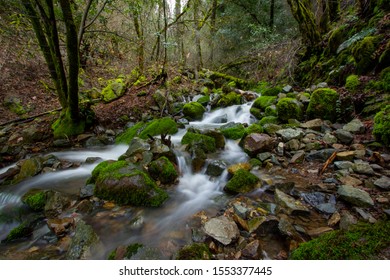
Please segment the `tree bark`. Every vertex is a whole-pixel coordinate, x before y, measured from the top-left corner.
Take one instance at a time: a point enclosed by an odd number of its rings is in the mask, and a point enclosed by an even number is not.
[[[275,0],[270,0],[270,16],[269,27],[272,31],[274,28],[274,20],[275,4]]]

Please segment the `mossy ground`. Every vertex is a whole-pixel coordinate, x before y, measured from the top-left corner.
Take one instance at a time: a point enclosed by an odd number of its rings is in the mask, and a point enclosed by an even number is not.
[[[360,224],[348,231],[339,230],[323,234],[319,237],[308,242],[303,243],[294,251],[292,253],[290,258],[297,260],[367,260],[377,258],[381,250],[389,248],[390,244],[390,220],[373,224]]]

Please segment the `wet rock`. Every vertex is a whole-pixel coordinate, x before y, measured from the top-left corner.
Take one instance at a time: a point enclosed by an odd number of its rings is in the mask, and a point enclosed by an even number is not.
[[[282,137],[283,141],[285,142],[289,141],[293,139],[302,139],[303,135],[304,137],[304,132],[300,129],[286,128],[288,129],[283,129],[276,131],[276,134],[281,137]]]
[[[212,160],[208,165],[207,167],[206,174],[210,176],[214,176],[216,177],[220,176],[227,167],[226,163],[224,161],[220,160]]]
[[[205,109],[200,103],[196,102],[189,102],[191,103],[186,103],[183,108],[183,113],[186,118],[190,120],[200,120],[203,116],[204,112],[206,111]]]
[[[211,258],[211,254],[206,244],[202,244],[194,243],[193,244],[184,246],[182,249],[180,249],[177,255],[177,259],[180,260],[208,260]]]
[[[325,149],[317,151],[311,151],[310,153],[306,155],[306,159],[309,161],[320,161],[324,162],[332,155],[335,150],[336,149],[327,148],[329,149]]]
[[[256,239],[248,244],[242,251],[242,256],[247,259],[258,259],[262,257],[262,252],[259,240]]]
[[[270,151],[273,149],[274,145],[274,139],[268,135],[266,134],[253,133],[247,136],[246,136],[243,142],[243,147],[246,153],[247,153],[252,156],[256,156],[258,153]]]
[[[34,176],[43,170],[43,159],[40,157],[34,157],[32,158],[23,160],[17,164],[21,167],[20,168],[19,174],[17,174],[14,178],[12,182],[14,184],[16,184],[26,179]]]
[[[69,139],[63,138],[65,139],[57,139],[53,141],[53,147],[64,148],[71,147],[72,144],[71,143]]]
[[[314,192],[310,193],[302,193],[302,196],[306,202],[321,212],[328,214],[332,214],[336,212],[336,201],[334,196],[332,195],[328,198],[326,194],[319,192]]]
[[[240,123],[230,122],[229,123],[221,126],[220,129],[222,133],[226,138],[236,140],[240,139],[246,134],[244,125]]]
[[[390,178],[385,176],[382,176],[382,177],[374,181],[374,185],[382,189],[389,190],[390,188]]]
[[[142,154],[143,152],[150,151],[151,147],[149,143],[145,140],[136,137],[132,139],[126,152],[122,157],[128,158],[134,156],[138,154]]]
[[[82,199],[86,198],[91,197],[94,195],[94,191],[95,185],[93,184],[87,184],[83,186],[80,189],[80,198]]]
[[[183,137],[180,143],[184,145],[187,144],[190,150],[191,147],[196,147],[203,150],[206,153],[212,153],[216,151],[216,146],[215,139],[209,136],[201,134],[202,133],[188,131]]]
[[[61,193],[56,191],[48,191],[47,194],[47,198],[46,203],[44,208],[45,216],[49,218],[54,218],[58,216],[66,209],[70,206],[71,202],[71,198],[66,194]]]
[[[211,120],[212,123],[226,123],[228,121],[228,117],[227,114],[223,114],[225,115],[221,115],[216,117]]]
[[[10,168],[5,172],[0,174],[0,185],[4,182],[11,179],[20,172],[20,168],[19,166],[15,166]]]
[[[345,152],[341,152],[337,153],[336,158],[341,161],[352,161],[355,155],[355,152],[353,151],[343,151]]]
[[[224,149],[225,145],[225,139],[224,135],[220,132],[215,130],[209,130],[202,133],[205,135],[214,138],[216,147],[218,149]]]
[[[70,217],[66,217],[64,218],[57,218],[49,219],[47,220],[47,224],[49,228],[55,235],[59,237],[63,236],[68,233],[72,225],[73,227],[74,223],[74,219]]]
[[[204,226],[204,230],[206,234],[225,245],[229,245],[239,237],[240,233],[236,223],[224,216],[218,216],[220,217],[213,218],[206,222]]]
[[[174,165],[170,162],[168,158],[163,156],[154,161],[151,162],[148,167],[148,171],[149,173],[153,179],[158,180],[162,183],[165,184],[173,183],[178,177],[178,173]]]
[[[102,147],[106,145],[107,144],[109,144],[104,142],[106,141],[102,141],[101,137],[91,137],[84,143],[86,144],[84,144],[86,148],[97,147]]]
[[[323,121],[320,119],[312,119],[314,120],[310,120],[302,124],[301,125],[302,128],[309,129],[317,131],[321,131],[322,125],[323,125]]]
[[[99,238],[97,234],[96,234],[91,226],[86,224],[84,221],[81,220],[76,223],[76,228],[75,233],[71,241],[69,249],[66,254],[66,259],[71,260],[84,259],[91,259],[92,254],[93,250],[99,246]]]
[[[22,197],[21,199],[23,203],[27,205],[28,207],[34,211],[42,211],[44,210],[47,199],[47,191],[39,189],[31,189],[25,193]]]
[[[368,162],[367,162],[360,160],[355,160],[354,164],[352,168],[354,172],[361,174],[374,175],[375,173],[373,169]]]
[[[86,199],[85,199],[81,201],[76,207],[77,212],[83,214],[87,214],[92,212],[93,208],[94,207],[92,202],[90,200]]]
[[[339,141],[340,143],[345,144],[351,144],[354,138],[353,134],[352,134],[348,131],[341,129],[339,129],[335,131],[335,135]]]
[[[361,134],[365,132],[365,125],[358,119],[353,119],[352,121],[347,124],[343,126],[343,130],[356,134]]]
[[[310,210],[304,205],[299,201],[281,191],[277,189],[275,189],[275,200],[277,203],[279,212],[284,212],[289,215],[306,215],[310,214]]]
[[[347,185],[341,185],[338,189],[338,193],[340,197],[340,198],[354,205],[362,207],[370,207],[374,206],[374,202],[370,196],[366,191]]]

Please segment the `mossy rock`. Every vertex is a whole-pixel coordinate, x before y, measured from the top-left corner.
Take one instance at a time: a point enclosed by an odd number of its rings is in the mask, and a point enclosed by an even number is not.
[[[250,109],[250,113],[256,118],[260,120],[265,114],[263,113],[261,109],[256,108],[252,106]]]
[[[142,122],[138,122],[133,126],[125,130],[124,132],[117,136],[116,141],[114,141],[118,144],[129,144],[134,137],[138,136],[141,131],[145,128],[146,124],[147,123]]]
[[[162,183],[165,184],[173,183],[178,177],[178,175],[177,171],[175,167],[169,160],[167,157],[163,156],[156,160],[151,162],[148,167],[148,172],[153,179],[158,180]]]
[[[188,131],[187,132],[183,137],[181,141],[181,144],[186,145],[186,144],[190,147],[195,147],[195,146],[202,149],[203,151],[207,153],[211,153],[216,151],[216,143],[214,138],[200,133],[196,133]]]
[[[203,115],[206,110],[199,102],[192,102],[185,104],[183,107],[183,111],[184,117],[190,120],[201,120],[203,117]]]
[[[328,41],[328,47],[331,54],[336,54],[339,47],[345,40],[347,35],[348,35],[347,25],[343,25],[333,30],[330,35]]]
[[[245,134],[245,127],[240,123],[228,123],[228,124],[221,126],[220,129],[222,133],[225,137],[229,139],[236,140],[241,139]]]
[[[211,258],[211,254],[209,249],[207,245],[202,243],[194,243],[190,245],[188,245],[179,250],[177,254],[177,260],[208,260]]]
[[[360,85],[361,84],[359,80],[359,76],[355,75],[351,75],[347,77],[345,87],[347,90],[353,93],[356,92],[356,91]]]
[[[177,124],[176,123],[172,118],[168,117],[165,117],[160,119],[156,119],[148,123],[146,127],[140,132],[139,137],[139,138],[143,139],[147,139],[148,135],[153,136],[158,136],[162,134],[166,135],[170,135],[174,134],[178,132]]]
[[[68,109],[65,113],[63,112],[60,116],[52,125],[53,134],[55,139],[66,138],[77,135],[82,134],[85,130],[85,128],[86,124],[84,119],[81,119],[76,121],[71,119],[71,117],[69,112]]]
[[[376,63],[375,59],[373,58],[373,54],[374,54],[381,39],[381,36],[366,36],[362,41],[356,42],[352,49],[352,53],[355,60],[357,64],[356,68],[357,74],[363,74],[368,72],[368,71],[373,69]]]
[[[27,192],[27,193],[23,195],[21,201],[25,204],[30,208],[35,211],[43,211],[45,207],[47,198],[46,191],[37,189],[32,189]]]
[[[278,118],[282,121],[286,122],[290,119],[296,119],[300,120],[303,118],[303,114],[302,109],[303,105],[297,100],[293,98],[285,97],[287,98],[281,98],[278,102],[276,106],[278,114]]]
[[[143,245],[139,243],[135,243],[127,246],[126,246],[123,251],[123,246],[121,246],[117,248],[110,253],[108,257],[108,260],[112,260],[121,259],[127,260],[131,259],[134,255],[138,253],[139,249],[143,248]],[[118,251],[119,251],[124,255],[122,256],[118,256]]]
[[[274,96],[274,97],[278,96],[279,93],[283,91],[283,88],[279,86],[275,86],[277,87],[273,87],[265,89],[262,93],[262,96]]]
[[[227,107],[233,105],[238,105],[243,103],[242,97],[241,95],[234,92],[230,92],[230,93],[224,95],[218,100],[217,105],[219,107]]]
[[[20,99],[15,97],[5,97],[4,100],[4,105],[12,112],[18,115],[22,115],[28,112],[26,110],[23,106]]]
[[[386,146],[390,146],[390,105],[387,105],[387,106],[377,113],[374,118],[374,125],[373,134],[375,137],[377,141],[379,141],[383,142]]]
[[[277,97],[275,96],[259,96],[254,102],[252,106],[252,108],[255,108],[260,109],[264,111],[267,107],[272,105],[276,103]]]
[[[196,102],[200,103],[202,106],[206,106],[210,101],[210,97],[209,95],[205,95],[205,96],[200,97]]]
[[[101,95],[103,100],[107,103],[112,101],[120,97],[125,93],[126,87],[124,80],[121,78],[120,78],[113,80],[109,81],[108,85],[103,89]]]
[[[243,193],[247,193],[254,190],[255,189],[259,186],[260,180],[259,178],[250,172],[244,169],[240,169],[234,173],[233,177],[229,180],[224,189],[226,192],[234,194]]]
[[[111,162],[101,163],[93,170],[91,179],[88,181],[91,183],[95,183],[95,196],[96,196],[102,199],[113,201],[121,205],[143,206],[152,207],[158,207],[168,198],[168,194],[163,190],[157,186],[153,179],[147,173],[135,169],[131,164],[124,161],[118,161],[116,162]]]
[[[30,223],[26,222],[24,222],[12,229],[4,240],[2,240],[2,243],[7,243],[15,241],[23,238],[27,238],[31,236],[33,232],[33,228],[31,227]]]
[[[252,124],[248,127],[245,129],[245,134],[248,135],[252,133],[259,133],[259,134],[264,132],[264,130],[262,126],[258,124],[254,123],[255,124]]]
[[[264,127],[265,125],[272,124],[279,124],[279,120],[278,117],[274,116],[266,116],[262,118],[258,123],[260,126]]]
[[[265,110],[265,111],[264,115],[267,116],[273,116],[277,117],[278,115],[277,107],[274,105],[270,105],[272,106],[268,106]]]
[[[39,157],[31,157],[33,158],[23,160],[19,163],[20,165],[20,169],[19,173],[15,176],[11,182],[13,183],[11,184],[16,184],[27,179],[32,177],[38,174],[42,171],[43,167],[43,158]]]
[[[329,120],[333,122],[337,119],[337,103],[339,99],[339,94],[335,90],[328,88],[321,88],[314,91],[312,95],[306,112],[308,119],[320,118],[324,120]]]
[[[382,259],[379,255],[381,251],[389,248],[390,244],[390,221],[382,221],[374,224],[359,224],[346,231],[338,230],[323,234],[319,237],[308,242],[303,243],[295,250],[291,254],[290,258],[294,260],[361,260]]]

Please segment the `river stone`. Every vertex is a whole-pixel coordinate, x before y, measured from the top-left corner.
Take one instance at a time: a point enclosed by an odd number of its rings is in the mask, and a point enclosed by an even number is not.
[[[335,136],[336,136],[340,143],[345,144],[351,144],[354,138],[353,134],[352,134],[348,131],[341,129],[337,129],[335,132]]]
[[[390,188],[390,178],[385,176],[382,176],[382,177],[374,181],[374,185],[382,189],[389,190]]]
[[[340,198],[354,205],[362,207],[370,207],[374,206],[374,202],[370,196],[366,191],[347,185],[341,185],[338,189],[338,193],[340,197]]]
[[[367,162],[360,160],[355,160],[354,164],[352,168],[354,172],[361,174],[374,175],[375,173],[373,169],[368,162]]]
[[[302,139],[303,135],[304,137],[304,133],[301,129],[285,128],[287,129],[283,129],[276,131],[276,134],[282,138],[284,142],[287,142],[293,139]]]
[[[292,197],[286,194],[278,189],[275,189],[275,200],[277,203],[280,212],[281,210],[285,212],[287,213],[285,214],[292,215],[306,215],[310,214],[310,210],[298,200],[296,200]]]
[[[362,181],[358,179],[348,175],[344,176],[340,178],[339,179],[340,182],[345,185],[356,186],[362,185],[363,183]]]
[[[134,137],[131,141],[129,145],[129,147],[125,153],[126,157],[130,157],[136,154],[141,154],[146,151],[150,151],[151,149],[151,147],[149,143],[145,140],[141,139],[137,137]]]
[[[69,249],[66,255],[66,259],[71,260],[84,259],[84,260],[92,258],[92,251],[98,247],[99,243],[99,238],[97,234],[96,234],[91,226],[86,224],[84,221],[81,220],[76,223],[76,230],[74,235],[72,238]]]
[[[93,184],[87,184],[83,186],[80,189],[80,198],[82,199],[87,198],[93,196],[94,192],[94,189],[95,185]]]
[[[205,135],[211,137],[215,139],[215,144],[217,149],[224,149],[225,145],[225,138],[221,131],[214,130],[208,130],[202,133]]]
[[[338,143],[337,142],[337,137],[333,135],[330,133],[326,133],[323,138],[323,140],[326,144],[330,145]]]
[[[273,149],[274,145],[274,139],[268,135],[267,134],[251,133],[250,135],[246,136],[243,142],[243,147],[246,153],[247,153],[252,156],[256,156],[258,153],[270,151]]]
[[[256,239],[248,244],[242,251],[242,256],[247,259],[258,259],[262,256],[262,252],[259,240]]]
[[[355,152],[353,151],[343,151],[345,152],[340,152],[336,154],[336,158],[341,161],[352,161],[355,155]]]
[[[352,133],[357,134],[361,134],[365,132],[365,125],[358,119],[353,119],[352,121],[347,124],[343,126],[343,130],[345,130]]]
[[[351,168],[355,165],[352,162],[348,161],[336,161],[335,160],[334,165],[337,169],[353,169]]]
[[[71,202],[71,198],[66,194],[55,191],[48,191],[47,194],[47,198],[46,203],[44,208],[45,216],[49,218],[53,218],[57,217],[66,209],[70,206]]]
[[[227,167],[226,163],[224,161],[220,160],[212,160],[208,165],[207,167],[206,174],[210,176],[214,176],[216,177],[220,176]]]
[[[310,120],[302,124],[301,125],[302,128],[309,129],[317,131],[321,131],[322,125],[323,125],[323,121],[320,119],[312,119],[314,120]]]
[[[296,152],[292,157],[290,161],[290,163],[302,163],[305,158],[305,151],[301,150],[300,150]]]
[[[16,184],[26,179],[34,176],[43,170],[43,158],[39,157],[34,157],[32,158],[23,160],[18,163],[20,167],[19,175],[18,173],[14,178],[12,182],[14,184]]]
[[[300,146],[300,141],[296,139],[292,139],[286,143],[285,144],[285,149],[288,151],[295,151],[299,150]]]
[[[311,151],[310,153],[306,155],[306,159],[309,161],[313,161],[317,160],[325,162],[335,151],[335,149],[329,148],[327,149],[325,149],[317,151]]]
[[[204,228],[205,233],[213,238],[218,241],[225,245],[229,245],[230,244],[239,237],[240,233],[238,228],[235,222],[231,220],[224,216],[220,216],[211,219],[205,223]]]

